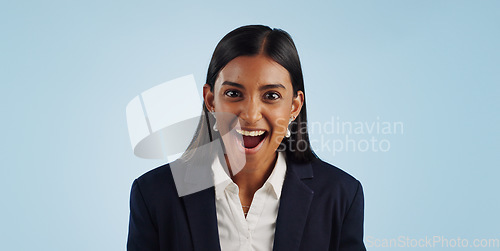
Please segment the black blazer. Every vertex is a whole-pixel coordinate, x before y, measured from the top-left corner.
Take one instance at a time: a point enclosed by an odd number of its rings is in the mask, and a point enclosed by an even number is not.
[[[359,181],[343,171],[318,159],[306,164],[299,164],[287,160],[287,170],[283,186],[277,218],[273,250],[289,251],[294,250],[347,250],[351,251],[366,250],[363,241],[363,224],[364,202],[362,187]],[[170,165],[166,164],[146,173],[134,181],[131,188],[129,228],[127,250],[220,250],[217,224],[214,187],[181,197],[177,193]]]

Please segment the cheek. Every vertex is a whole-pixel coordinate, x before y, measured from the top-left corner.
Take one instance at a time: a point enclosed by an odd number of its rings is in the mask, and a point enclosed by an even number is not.
[[[271,144],[273,144],[279,146],[281,143],[286,134],[288,122],[288,119],[287,119],[283,117],[279,119],[272,125],[272,132],[270,140]]]
[[[217,114],[216,121],[219,132],[223,135],[233,130],[234,130],[235,127],[239,127],[239,121],[237,115],[229,111],[225,110],[221,110],[217,112]]]
[[[229,101],[222,99],[224,98],[218,98],[214,100],[214,101],[216,108],[217,113],[219,114],[223,114],[227,115],[232,114],[236,116],[238,115],[238,110],[242,110],[241,109],[237,103],[233,102],[227,102]],[[226,120],[227,120],[227,118],[223,119]]]
[[[287,116],[290,115],[286,112],[281,112],[278,114],[274,114],[274,115],[270,122],[272,127],[272,137],[280,143],[282,138],[286,133],[286,131],[288,127],[288,123],[290,118]]]
[[[276,118],[272,126],[273,126],[273,130],[274,128],[278,133],[283,132],[283,134],[285,129],[286,131],[286,127],[287,129],[289,119],[286,118],[288,117],[281,116],[283,117]]]
[[[217,107],[217,111],[219,112],[232,113],[237,113],[235,112],[239,109],[241,109],[240,104],[239,104],[236,102],[231,102],[227,100],[222,97],[219,97],[214,99],[215,106]]]

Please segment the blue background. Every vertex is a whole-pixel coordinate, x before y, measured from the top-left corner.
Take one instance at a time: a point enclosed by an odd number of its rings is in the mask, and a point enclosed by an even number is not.
[[[310,121],[325,123],[338,116],[342,121],[398,121],[404,123],[404,132],[387,135],[352,135],[360,139],[373,137],[390,140],[390,150],[386,152],[343,151],[335,153],[321,147],[315,150],[320,157],[350,173],[363,183],[365,194],[365,236],[378,239],[405,236],[416,238],[439,236],[447,238],[500,238],[499,165],[499,115],[500,1],[424,0],[420,1],[379,0],[371,1],[290,2],[181,1],[2,1],[0,12],[0,78],[2,130],[0,185],[0,250],[125,250],[128,225],[128,204],[130,188],[134,178],[161,164],[162,160],[147,160],[134,157],[129,141],[124,108],[133,97],[162,82],[193,73],[201,91],[209,60],[217,42],[230,30],[245,24],[264,24],[284,29],[293,36],[302,59]],[[321,132],[310,136],[319,140]],[[372,246],[369,250],[387,250]],[[346,137],[338,134],[327,137]]]

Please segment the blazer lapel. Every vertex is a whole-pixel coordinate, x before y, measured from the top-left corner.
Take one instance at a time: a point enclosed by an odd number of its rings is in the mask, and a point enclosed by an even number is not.
[[[220,250],[215,203],[215,194],[214,187],[210,187],[210,188],[182,197],[184,201],[193,242],[194,250]]]
[[[177,165],[175,178],[177,188],[184,202],[189,226],[191,233],[194,250],[215,250],[220,251],[220,246],[217,221],[214,184],[212,174],[211,165],[206,165],[214,160],[204,155],[201,157],[196,158],[186,162],[182,162]]]
[[[273,251],[298,250],[300,245],[310,206],[314,193],[310,188],[301,181],[302,179],[313,178],[312,168],[310,164],[297,164],[289,161],[288,165],[287,172],[283,186],[279,209],[277,218]]]

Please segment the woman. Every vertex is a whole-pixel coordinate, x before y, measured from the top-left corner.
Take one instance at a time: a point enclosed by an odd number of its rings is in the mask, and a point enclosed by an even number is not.
[[[311,149],[307,131],[306,104],[302,71],[296,48],[290,36],[284,31],[259,25],[253,25],[237,28],[225,36],[216,47],[209,66],[206,83],[203,88],[204,101],[202,114],[196,134],[184,155],[178,160],[150,171],[134,181],[131,193],[129,236],[127,246],[129,250],[366,250],[363,241],[363,214],[364,202],[361,184],[355,178],[318,158]]]

